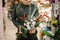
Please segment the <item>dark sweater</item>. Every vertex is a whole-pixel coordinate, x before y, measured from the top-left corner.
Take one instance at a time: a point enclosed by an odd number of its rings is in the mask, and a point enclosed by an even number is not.
[[[22,3],[19,3],[17,6],[14,7],[13,18],[12,18],[12,21],[16,27],[17,26],[17,27],[21,25],[23,25],[25,20],[27,20],[29,17],[28,16],[31,15],[36,7],[35,6],[34,4],[32,4],[27,6]],[[36,16],[38,16],[39,14],[38,14],[38,9],[35,12],[34,16],[36,17]],[[29,13],[30,10],[31,9],[31,12]],[[24,14],[26,15],[24,16]],[[23,18],[23,21],[22,18]],[[31,8],[30,7],[31,6]],[[25,17],[25,19],[24,18]],[[29,8],[30,8],[30,9]]]

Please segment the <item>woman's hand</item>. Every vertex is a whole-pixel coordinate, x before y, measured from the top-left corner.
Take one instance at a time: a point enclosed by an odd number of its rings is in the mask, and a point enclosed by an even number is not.
[[[20,30],[19,34],[23,34]]]
[[[34,34],[36,31],[36,29],[31,30],[29,32],[30,34]]]

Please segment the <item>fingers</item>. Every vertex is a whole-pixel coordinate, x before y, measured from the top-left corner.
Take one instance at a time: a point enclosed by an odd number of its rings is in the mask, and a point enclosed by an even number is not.
[[[29,31],[30,34],[33,34],[37,31],[34,29]]]
[[[19,34],[23,34],[20,30]]]

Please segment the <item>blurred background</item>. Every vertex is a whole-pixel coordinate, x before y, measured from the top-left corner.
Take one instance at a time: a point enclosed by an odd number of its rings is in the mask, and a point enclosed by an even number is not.
[[[40,21],[40,27],[37,28],[38,33],[37,34],[38,40],[41,40],[41,37],[43,37],[42,40],[53,40],[55,39],[48,35],[49,34],[51,34],[53,37],[59,29],[60,31],[60,17],[59,19],[60,13],[60,0],[32,0],[32,3],[36,3],[35,4],[37,7],[39,12],[40,18],[39,17]],[[13,24],[11,20],[12,18],[12,13],[13,9],[12,6],[13,8],[13,3],[16,1],[18,1],[18,0],[2,0],[3,14],[3,21],[4,35],[4,40],[16,40],[16,35],[17,29]],[[18,2],[22,2],[22,0],[19,0],[20,1]],[[45,31],[43,32],[44,29]],[[41,29],[42,27],[43,29]],[[43,34],[44,33],[44,36]],[[46,33],[47,33],[48,34],[46,34]]]

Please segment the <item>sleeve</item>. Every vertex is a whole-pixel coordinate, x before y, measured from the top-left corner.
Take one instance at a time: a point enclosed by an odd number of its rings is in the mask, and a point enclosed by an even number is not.
[[[34,15],[35,17],[39,16],[38,9],[37,8]]]
[[[17,27],[20,25],[18,21],[15,19],[17,18],[16,11],[16,7],[14,7],[13,15],[12,20],[13,24]]]
[[[38,9],[37,9],[34,15],[36,17],[40,16],[39,15]],[[36,28],[39,24],[38,19],[37,17],[35,26]]]

